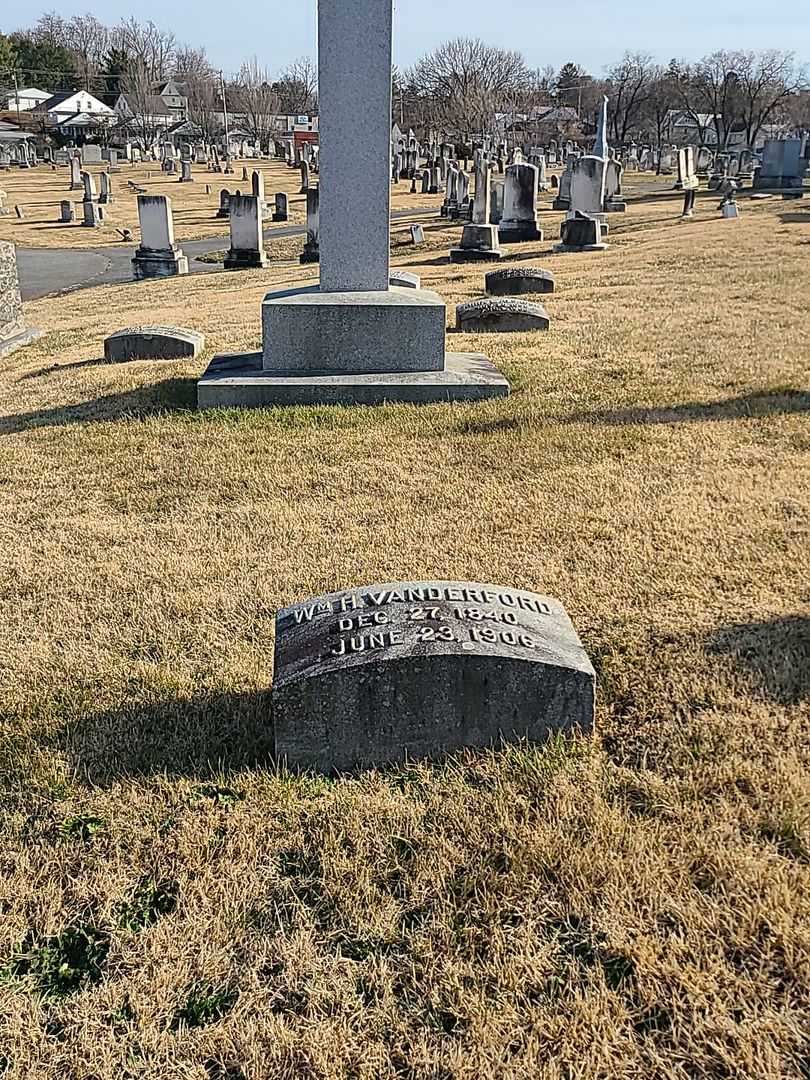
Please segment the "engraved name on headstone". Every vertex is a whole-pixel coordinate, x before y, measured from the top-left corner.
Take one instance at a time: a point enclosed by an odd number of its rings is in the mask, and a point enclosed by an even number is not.
[[[595,674],[568,616],[559,601],[527,591],[473,582],[423,581],[369,586],[325,596],[281,610],[277,615],[273,707],[276,756],[290,767],[345,770],[419,758],[434,758],[463,747],[483,747],[521,738],[542,741],[554,732],[576,729],[586,732],[593,728]]]

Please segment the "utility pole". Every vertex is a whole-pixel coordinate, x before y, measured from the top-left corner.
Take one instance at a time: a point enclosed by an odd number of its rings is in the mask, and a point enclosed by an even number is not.
[[[20,107],[19,94],[18,79],[15,71],[13,75],[15,94],[15,100],[18,126],[19,128],[21,123],[20,118]]]
[[[226,157],[229,156],[229,123],[226,99],[224,77],[222,71],[220,71],[220,85],[224,119],[225,135],[225,151]]]

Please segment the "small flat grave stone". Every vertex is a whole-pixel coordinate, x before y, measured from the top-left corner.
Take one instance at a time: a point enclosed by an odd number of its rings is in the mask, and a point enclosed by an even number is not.
[[[559,601],[527,591],[471,582],[419,581],[373,586],[332,594],[284,609],[277,614],[272,708],[276,758],[290,767],[342,771],[413,759],[437,758],[463,747],[484,747],[525,738],[539,742],[556,732],[593,730],[595,673],[568,616]]]
[[[391,286],[395,286],[407,288],[421,289],[421,279],[419,275],[410,272],[399,270],[392,270],[390,273],[389,282]]]
[[[537,293],[550,293],[554,291],[555,281],[553,274],[549,271],[537,267],[510,267],[489,272],[486,276],[486,291],[489,296],[508,296]]]
[[[482,299],[458,305],[456,309],[456,329],[461,332],[523,332],[549,329],[550,321],[548,314],[542,305],[526,301],[504,298],[506,299]]]
[[[205,338],[202,333],[185,328],[170,326],[146,325],[119,330],[104,340],[104,353],[106,362],[123,362],[135,360],[168,360],[194,358],[204,349]]]

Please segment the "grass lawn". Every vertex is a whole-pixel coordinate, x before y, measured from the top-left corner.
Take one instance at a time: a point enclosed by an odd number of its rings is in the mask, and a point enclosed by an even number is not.
[[[229,234],[229,221],[216,217],[221,189],[251,193],[251,181],[242,181],[242,168],[247,168],[249,177],[254,168],[264,172],[266,198],[271,201],[277,191],[289,194],[289,224],[304,223],[306,219],[306,195],[299,195],[301,182],[300,171],[291,169],[279,160],[234,160],[234,175],[209,172],[204,165],[192,165],[193,183],[180,183],[177,175],[162,174],[159,161],[131,164],[120,162],[119,171],[112,173],[114,202],[107,208],[104,224],[96,229],[82,226],[81,191],[69,191],[70,173],[66,165],[53,170],[48,164],[27,170],[0,171],[0,188],[6,192],[10,215],[0,216],[0,240],[10,240],[19,246],[85,248],[123,243],[119,230],[130,228],[137,242],[140,236],[137,208],[137,195],[128,186],[129,179],[152,195],[167,195],[171,199],[176,240],[181,241]],[[404,181],[392,188],[392,211],[439,206],[444,196],[410,195],[410,183]],[[60,201],[66,198],[76,203],[76,221],[71,224],[60,223]],[[99,176],[107,166],[89,165],[84,168],[95,177],[96,191],[100,190]],[[15,204],[22,208],[25,217],[19,220],[14,213]],[[269,231],[275,227],[267,221]]]
[[[512,252],[556,272],[557,292],[542,299],[553,321],[547,334],[448,335],[451,349],[487,352],[513,383],[512,397],[478,405],[195,413],[194,382],[213,352],[259,346],[261,296],[272,285],[314,278],[316,269],[289,266],[95,289],[26,305],[27,318],[45,337],[0,363],[0,804],[4,834],[0,880],[0,1076],[5,1080],[481,1080],[806,1079],[810,1073],[810,276],[810,213],[799,203],[742,201],[740,221],[719,220],[714,196],[700,198],[693,222],[679,222],[680,198],[660,195],[613,216],[605,254],[551,256],[561,214],[542,213],[548,240]],[[537,748],[520,746],[346,778],[291,777],[268,762],[274,610],[322,592],[405,578],[473,578],[548,593],[564,602],[599,673],[597,735]],[[186,324],[207,333],[207,356],[189,363],[103,365],[104,335],[140,321]],[[460,230],[434,226],[423,249],[394,242],[395,261],[446,297],[451,328],[455,303],[481,295],[484,268],[446,262]]]

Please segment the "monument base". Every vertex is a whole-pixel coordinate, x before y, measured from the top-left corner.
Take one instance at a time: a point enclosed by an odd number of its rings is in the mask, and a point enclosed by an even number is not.
[[[15,351],[27,345],[42,336],[43,331],[36,329],[25,329],[7,338],[0,337],[0,358],[6,357]]]
[[[341,375],[351,372],[364,374],[440,371],[444,368],[446,316],[446,306],[440,295],[428,290],[394,287],[383,291],[337,292],[321,291],[319,285],[267,293],[262,305],[264,367],[269,373],[281,371],[309,375],[313,372]]]
[[[252,250],[238,250],[230,249],[224,261],[224,269],[229,270],[233,269],[237,270],[242,269],[266,268],[268,261],[265,252]]]
[[[607,200],[604,205],[604,209],[605,213],[621,213],[626,212],[627,207],[627,203],[623,201],[613,200]]]
[[[502,221],[498,230],[500,243],[513,244],[528,242],[542,242],[544,238],[544,232],[533,222],[516,222]]]
[[[226,354],[215,357],[197,385],[198,409],[225,408],[255,408],[279,405],[378,405],[389,403],[425,404],[458,401],[477,401],[494,397],[508,396],[510,389],[508,381],[483,354],[447,353],[444,370],[435,371],[390,371],[366,374],[322,372],[281,372],[262,369],[262,353]]]
[[[188,260],[179,247],[173,249],[157,250],[138,248],[132,261],[134,276],[136,280],[184,275],[188,273]]]
[[[552,249],[554,253],[571,253],[586,252],[603,251],[608,248],[608,244],[600,242],[601,243],[590,244],[579,246],[560,243],[555,245]]]
[[[483,249],[454,248],[450,250],[450,259],[453,264],[469,262],[485,262],[498,261],[504,258],[505,254],[502,250],[498,249],[487,250]]]

